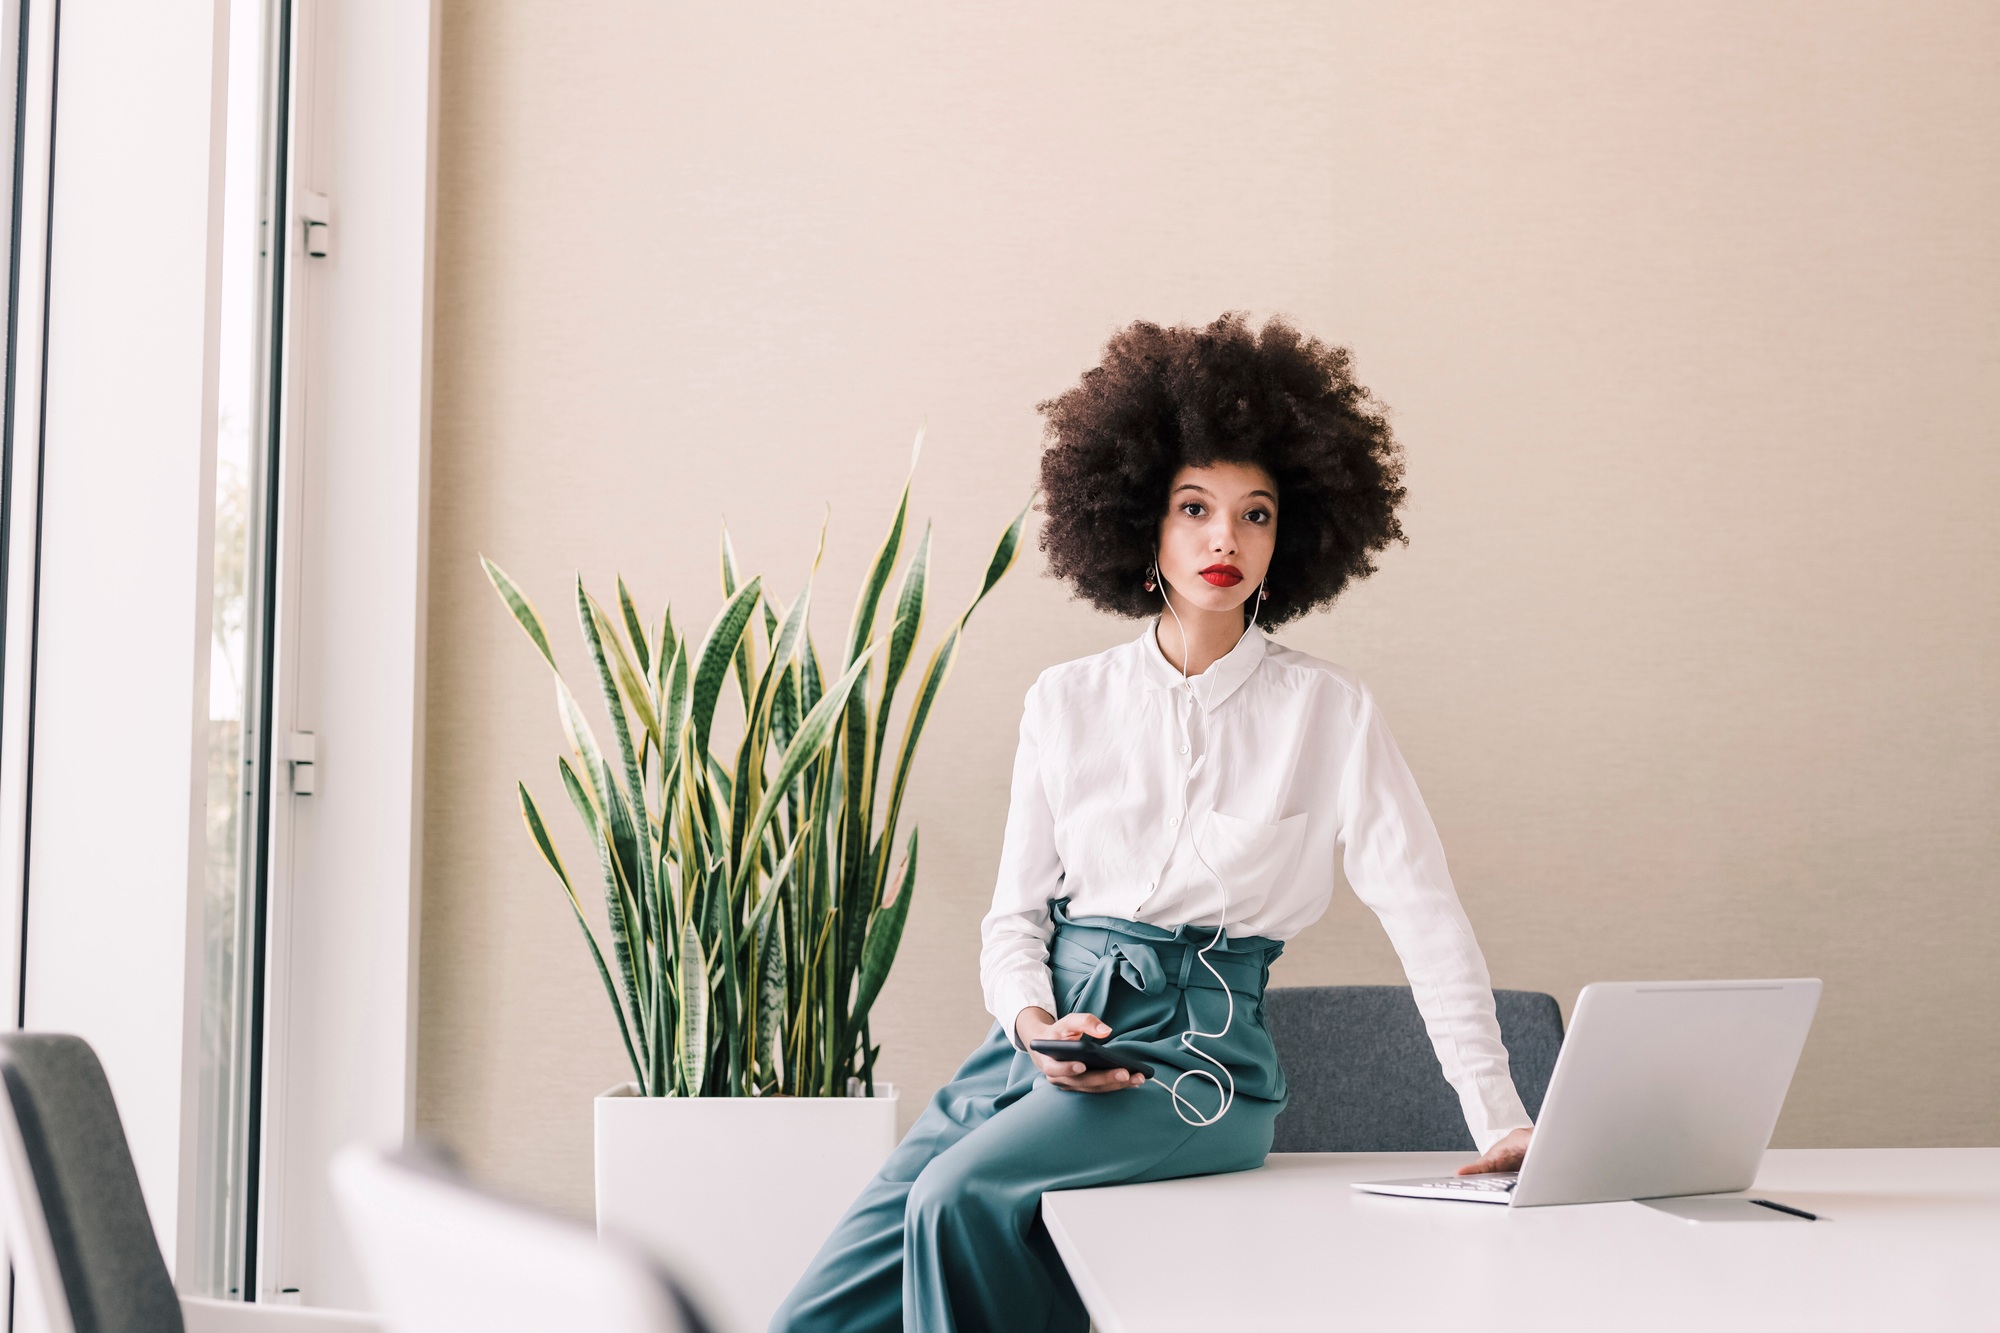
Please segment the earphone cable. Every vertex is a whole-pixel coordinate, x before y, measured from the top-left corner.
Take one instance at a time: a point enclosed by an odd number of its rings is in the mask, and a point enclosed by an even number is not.
[[[1209,942],[1197,950],[1196,958],[1208,970],[1226,997],[1225,1025],[1217,1032],[1205,1032],[1193,1026],[1192,1003],[1189,1003],[1190,1028],[1179,1037],[1185,1050],[1214,1066],[1221,1076],[1202,1068],[1182,1071],[1167,1086],[1176,1112],[1185,1123],[1198,1128],[1218,1123],[1232,1106],[1235,1091],[1233,1076],[1223,1063],[1197,1046],[1193,1038],[1218,1039],[1225,1037],[1233,1023],[1234,993],[1207,955],[1226,934],[1229,893],[1225,879],[1205,860],[1191,822],[1188,828],[1189,847],[1218,884],[1222,899],[1218,923]],[[1180,1092],[1180,1084],[1191,1075],[1207,1080],[1216,1088],[1221,1100],[1214,1114],[1206,1116]],[[1181,672],[1190,697],[1198,697],[1196,687],[1189,677],[1188,635],[1167,593],[1166,581],[1160,575],[1156,556],[1154,564],[1154,577],[1167,608],[1174,617],[1181,632],[1183,652]],[[1192,745],[1185,712],[1177,709],[1184,749]],[[1253,614],[1244,634],[1254,629],[1262,598],[1253,595]],[[1204,753],[1197,765],[1208,757]]]

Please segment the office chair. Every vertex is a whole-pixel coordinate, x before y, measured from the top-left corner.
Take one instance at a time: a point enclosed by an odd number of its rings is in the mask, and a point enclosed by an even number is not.
[[[1393,1152],[1474,1150],[1455,1091],[1444,1079],[1410,988],[1389,986],[1276,987],[1265,992],[1265,1016],[1285,1073],[1291,1100],[1275,1124],[1273,1152]],[[1563,1035],[1561,1013],[1553,997],[1537,992],[1496,990],[1496,1010],[1513,1080],[1531,1116],[1538,1115]]]
[[[18,1305],[15,1328],[53,1333],[227,1333],[253,1322],[262,1330],[280,1321],[289,1327],[380,1331],[378,1322],[363,1315],[177,1297],[155,1236],[111,1090],[93,1050],[80,1037],[11,1031],[0,1036],[0,1226],[15,1268]]]
[[[361,1264],[362,1273],[391,1333],[541,1333],[561,1329],[587,1329],[597,1333],[710,1333],[708,1326],[672,1280],[640,1251],[599,1237],[585,1225],[489,1194],[469,1184],[439,1155],[421,1148],[394,1154],[352,1146],[337,1156],[331,1169],[335,1193]]]

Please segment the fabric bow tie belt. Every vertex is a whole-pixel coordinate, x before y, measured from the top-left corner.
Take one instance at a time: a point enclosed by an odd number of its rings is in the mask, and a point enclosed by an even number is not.
[[[1171,931],[1142,923],[1104,917],[1069,917],[1060,901],[1051,905],[1056,927],[1049,951],[1052,968],[1081,978],[1070,985],[1064,997],[1064,1012],[1104,1012],[1114,977],[1138,991],[1157,996],[1168,987],[1222,989],[1211,968],[1233,989],[1254,999],[1262,994],[1270,963],[1282,949],[1282,943],[1260,937],[1224,938],[1202,957],[1201,950],[1214,935],[1213,928],[1183,926]]]

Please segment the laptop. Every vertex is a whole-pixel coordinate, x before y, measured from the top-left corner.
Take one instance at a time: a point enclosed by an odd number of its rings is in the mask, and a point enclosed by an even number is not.
[[[1382,1194],[1478,1201],[1522,1207],[1732,1192],[1750,1188],[1774,1128],[1819,1000],[1819,978],[1769,980],[1593,983],[1582,990],[1560,1051],[1529,1149],[1519,1172],[1354,1183],[1354,1189]]]

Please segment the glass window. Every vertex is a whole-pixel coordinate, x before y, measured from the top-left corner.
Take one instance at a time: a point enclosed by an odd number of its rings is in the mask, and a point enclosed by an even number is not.
[[[286,193],[290,42],[289,0],[254,1],[230,6],[214,509],[212,637],[210,648],[202,1007],[199,1056],[196,1261],[188,1286],[199,1294],[252,1300],[255,1291],[262,1061],[263,945],[273,767],[284,767],[270,736],[280,392],[288,223]]]
[[[0,251],[0,309],[5,315],[5,332],[0,337],[0,350],[5,357],[4,419],[0,419],[0,663],[4,663],[6,648],[7,548],[11,535],[8,520],[13,494],[14,349],[18,319],[15,297],[19,279],[20,260],[18,240],[20,233],[19,182],[25,157],[19,104],[26,45],[26,7],[17,0],[0,0],[0,125],[8,151],[4,172],[0,172],[0,220],[4,220],[4,251]],[[6,997],[8,1025],[18,1024],[18,996]],[[0,974],[13,976],[18,959]]]

